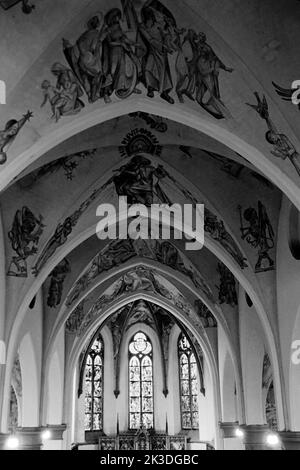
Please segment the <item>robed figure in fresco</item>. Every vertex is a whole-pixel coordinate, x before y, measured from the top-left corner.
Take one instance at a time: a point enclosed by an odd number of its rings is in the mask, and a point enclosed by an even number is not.
[[[160,180],[168,176],[163,167],[162,166],[154,167],[151,161],[146,157],[142,155],[137,155],[132,158],[130,162],[125,165],[118,170],[116,175],[112,177],[112,182],[114,183],[118,196],[126,196],[128,199],[128,204],[145,204],[147,207],[156,202],[171,204],[169,199],[159,184]]]
[[[102,12],[88,19],[86,30],[78,39],[74,46],[66,39],[63,40],[64,51],[66,58],[77,78],[83,87],[88,96],[89,102],[93,102],[103,97],[106,102],[110,102],[109,94],[111,93],[112,79],[108,69],[108,61],[103,59],[103,43],[108,33],[108,28],[104,21],[104,17]]]
[[[160,2],[152,1],[145,4],[141,12],[142,21],[138,26],[139,34],[143,41],[145,49],[141,58],[142,64],[142,80],[147,90],[147,95],[152,98],[154,97],[154,92],[159,92],[161,98],[173,105],[175,100],[168,94],[173,90],[173,84],[169,62],[168,54],[172,54],[174,50],[168,40],[169,34],[166,28],[167,23],[176,28],[176,23],[174,17]]]
[[[8,276],[23,277],[27,277],[28,274],[27,269],[27,257],[37,254],[37,247],[44,228],[43,220],[42,216],[36,217],[30,209],[24,206],[22,210],[18,210],[15,215],[11,230],[9,231],[8,236],[13,250],[17,256],[13,256],[8,272]]]

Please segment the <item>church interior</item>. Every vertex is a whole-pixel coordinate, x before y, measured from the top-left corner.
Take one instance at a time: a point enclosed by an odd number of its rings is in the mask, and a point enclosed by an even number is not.
[[[295,80],[300,87],[299,39],[300,3],[294,0],[161,0],[0,0],[1,51],[0,94],[0,450],[133,450],[300,450],[300,101]],[[120,197],[126,197],[129,206],[162,204],[203,205],[204,245],[201,250],[187,250],[183,225],[181,232],[171,220],[174,238],[98,237],[98,205],[108,204],[118,207]],[[107,235],[119,232],[124,221],[109,219]]]

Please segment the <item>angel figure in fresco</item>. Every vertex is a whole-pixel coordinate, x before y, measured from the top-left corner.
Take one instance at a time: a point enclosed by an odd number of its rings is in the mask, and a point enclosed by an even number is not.
[[[49,80],[43,80],[41,87],[44,97],[41,107],[45,106],[48,101],[52,111],[52,117],[57,121],[63,116],[70,116],[79,113],[85,105],[80,98],[83,94],[83,91],[78,81],[71,70],[59,63],[55,63],[52,67],[51,71],[57,81],[54,87]]]
[[[242,239],[247,241],[251,246],[258,249],[258,260],[255,267],[255,272],[258,273],[274,269],[274,260],[270,257],[269,252],[275,245],[274,239],[275,235],[265,207],[259,200],[258,202],[258,209],[250,207],[242,213],[242,208],[239,206],[241,228]],[[248,224],[248,226],[244,226],[243,217]]]
[[[3,164],[7,161],[7,151],[24,125],[33,117],[33,112],[29,111],[19,120],[12,119],[7,122],[4,129],[0,133],[0,165]]]
[[[108,34],[108,26],[104,22],[104,16],[101,12],[88,19],[86,31],[78,38],[75,45],[70,44],[69,40],[63,39],[63,47],[65,56],[72,70],[87,94],[89,102],[94,103],[98,98],[103,98],[106,103],[112,102],[110,98],[112,83],[112,77],[109,72],[108,56],[104,61],[103,47],[103,43]]]
[[[218,263],[218,272],[220,276],[220,285],[217,287],[219,291],[219,301],[221,305],[225,303],[233,307],[238,305],[238,301],[236,287],[235,277],[227,267],[222,263]]]
[[[261,99],[258,93],[256,91],[254,94],[257,100],[257,104],[255,105],[247,103],[250,107],[256,111],[259,115],[267,124],[268,130],[265,136],[268,143],[272,145],[273,149],[271,152],[274,156],[283,160],[289,159],[292,164],[300,177],[300,155],[293,144],[285,134],[279,132],[274,124],[270,118],[269,109],[267,101],[265,95]]]
[[[18,210],[15,215],[12,227],[8,235],[11,243],[12,249],[16,252],[17,256],[13,256],[8,272],[8,276],[23,277],[27,277],[27,258],[37,253],[37,247],[44,228],[43,219],[41,215],[37,218],[27,207],[23,207],[22,210]]]

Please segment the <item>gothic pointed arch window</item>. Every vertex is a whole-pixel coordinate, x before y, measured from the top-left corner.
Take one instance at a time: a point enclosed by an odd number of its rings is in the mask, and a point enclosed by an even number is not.
[[[154,427],[154,420],[153,385],[153,367],[152,344],[148,337],[144,333],[140,332],[135,334],[129,344],[129,425],[130,429],[141,429],[139,428],[149,429]]]
[[[86,358],[85,375],[85,431],[98,431],[103,429],[103,386],[104,344],[101,335],[99,334],[90,347]]]
[[[181,424],[183,430],[194,430],[199,428],[198,392],[197,367],[196,359],[190,344],[185,336],[181,334],[178,341],[179,376],[180,382],[180,394],[181,416]]]

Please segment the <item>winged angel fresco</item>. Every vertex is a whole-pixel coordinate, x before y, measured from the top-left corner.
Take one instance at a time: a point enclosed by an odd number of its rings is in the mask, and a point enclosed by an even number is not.
[[[121,0],[121,8],[113,8],[106,12],[97,12],[87,21],[86,28],[73,44],[67,39],[63,39],[63,51],[70,69],[57,62],[52,68],[52,73],[57,77],[57,83],[54,87],[49,80],[45,80],[42,85],[45,105],[48,101],[52,109],[53,118],[58,120],[63,116],[78,113],[84,105],[81,100],[84,91],[90,104],[102,98],[105,103],[110,103],[113,92],[118,99],[125,99],[134,94],[141,94],[140,84],[144,87],[149,98],[153,98],[157,95],[170,104],[174,104],[175,92],[181,104],[187,98],[198,103],[205,110],[217,119],[231,116],[221,99],[219,80],[220,71],[233,72],[232,68],[228,67],[221,61],[207,42],[206,35],[202,32],[198,33],[192,29],[180,28],[173,14],[158,0],[147,0],[138,4],[132,0]],[[175,60],[170,61],[172,55]]]

